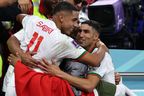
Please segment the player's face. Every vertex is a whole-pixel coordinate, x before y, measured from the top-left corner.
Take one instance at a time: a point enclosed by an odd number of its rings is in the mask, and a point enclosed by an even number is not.
[[[77,9],[80,10],[82,9],[82,0],[74,0],[74,4]]]
[[[88,48],[92,45],[90,44],[94,44],[93,43],[98,37],[97,33],[96,33],[92,27],[87,24],[82,24],[80,27],[80,31],[78,33],[76,37],[76,39],[81,46],[87,49],[90,49]]]
[[[62,23],[62,31],[69,36],[71,36],[72,32],[75,32],[73,30],[78,27],[79,27],[78,22],[79,24],[78,19],[79,12],[77,11],[72,11],[74,12],[69,12],[66,14],[65,15],[63,18]]]

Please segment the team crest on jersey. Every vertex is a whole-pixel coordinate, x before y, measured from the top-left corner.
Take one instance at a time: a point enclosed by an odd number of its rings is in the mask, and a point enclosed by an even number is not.
[[[77,49],[79,46],[79,44],[76,44],[78,43],[73,40],[72,43]]]

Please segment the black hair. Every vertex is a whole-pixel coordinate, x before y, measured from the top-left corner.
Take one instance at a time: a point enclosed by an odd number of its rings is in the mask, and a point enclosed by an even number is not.
[[[44,0],[43,7],[44,12],[41,14],[44,14],[47,18],[47,14],[49,16],[52,16],[53,8],[54,10],[53,5],[55,4],[52,4],[52,0]]]
[[[87,20],[81,23],[82,24],[88,24],[90,26],[100,34],[101,32],[101,28],[100,23],[96,22],[98,21],[91,20]]]
[[[74,3],[77,4],[82,3],[82,6],[86,6],[87,5],[87,1],[85,0],[74,0]]]
[[[57,13],[61,11],[66,11],[70,12],[74,11],[78,11],[78,9],[73,5],[67,2],[63,1],[59,3],[58,3],[54,9],[53,11],[53,15],[55,15]]]

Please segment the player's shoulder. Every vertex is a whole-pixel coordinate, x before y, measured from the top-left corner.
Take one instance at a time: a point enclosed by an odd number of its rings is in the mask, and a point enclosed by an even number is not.
[[[35,21],[36,19],[40,19],[36,16],[32,15],[27,15],[23,18],[26,20],[28,20]]]
[[[60,40],[58,41],[62,43],[63,42],[64,43],[71,40],[71,37],[68,36],[62,33],[61,32],[59,29],[55,29],[57,30],[57,35],[55,39]]]
[[[60,32],[56,35],[58,36],[55,36],[55,40],[62,44],[66,46],[73,46],[71,45],[79,46],[74,40],[74,39],[70,37],[65,34],[61,33],[61,31],[58,31]]]
[[[41,21],[43,25],[44,24],[48,24],[52,26],[55,26],[55,24],[52,20],[48,19],[41,18],[37,16],[33,15],[27,15],[25,18],[28,20],[30,20],[34,22],[38,22]]]
[[[110,54],[111,53],[105,52],[105,56],[107,57],[111,57]],[[98,49],[99,48],[95,48],[92,53],[96,52]]]

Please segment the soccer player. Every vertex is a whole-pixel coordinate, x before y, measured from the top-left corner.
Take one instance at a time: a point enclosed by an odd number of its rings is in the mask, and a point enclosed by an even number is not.
[[[101,62],[100,66],[98,67],[93,67],[82,64],[78,62],[72,61],[66,61],[66,62],[62,67],[65,72],[62,71],[56,66],[42,63],[43,66],[40,66],[46,73],[51,74],[55,76],[57,76],[63,79],[68,81],[70,84],[74,86],[75,87],[72,87],[74,92],[76,96],[81,96],[82,94],[81,90],[88,92],[93,92],[93,89],[97,88],[98,89],[99,96],[126,96],[124,95],[132,96],[136,96],[135,94],[124,85],[121,82],[117,85],[115,85],[114,70],[114,68],[111,57],[107,51],[105,54],[105,56]],[[88,50],[94,44],[93,42],[98,38],[99,38],[100,27],[98,23],[94,21],[90,20],[91,21],[86,21],[81,24],[81,26],[80,30],[77,35],[77,40],[81,46],[82,46]],[[84,78],[80,78],[77,76],[84,77],[86,76],[85,80]],[[91,52],[94,52],[98,49],[96,48]],[[96,96],[98,96],[98,94],[95,93]],[[69,75],[70,73],[72,75]],[[95,89],[94,92],[96,92]],[[66,71],[67,73],[65,73]],[[67,74],[68,72],[69,74]],[[78,77],[75,77],[76,76]]]
[[[21,15],[17,16],[18,20],[22,21],[23,26],[25,31],[23,32],[19,32],[17,33],[8,40],[9,44],[8,46],[10,50],[13,54],[19,53],[22,58],[22,54],[27,54],[22,52],[28,52],[37,53],[32,56],[34,59],[32,60],[36,63],[37,61],[34,60],[41,60],[42,58],[46,58],[49,62],[52,58],[52,60],[56,61],[58,65],[61,60],[65,58],[76,59],[82,62],[85,62],[90,65],[94,66],[98,66],[99,63],[103,57],[105,52],[107,49],[103,43],[98,43],[100,44],[99,49],[97,52],[98,53],[90,54],[87,52],[81,47],[71,38],[66,35],[71,35],[71,33],[75,27],[78,27],[78,12],[76,8],[70,4],[66,2],[62,2],[58,4],[54,10],[53,21],[49,20],[46,20],[39,18],[35,16],[29,16]],[[31,94],[31,92],[28,87],[27,89],[24,85],[30,84],[29,83],[28,81],[33,78],[29,78],[29,75],[23,75],[25,71],[18,70],[20,66],[21,69],[21,65],[23,67],[25,66],[21,64],[15,64],[19,66],[17,67],[15,69],[16,81],[14,79],[14,75],[13,71],[14,69],[11,65],[9,68],[6,77],[4,77],[8,80],[5,80],[6,91],[10,91],[14,93],[15,91],[14,86],[15,88],[14,80],[16,83],[17,92],[17,96],[18,95],[24,96],[23,92]],[[39,88],[39,86],[36,87],[39,83],[33,82],[34,83],[36,92],[40,92],[41,94],[40,90],[36,89],[37,88]],[[20,82],[23,81],[19,78],[22,76],[26,76],[24,82]],[[21,49],[19,49],[19,46],[14,45],[19,43],[20,42]],[[36,71],[41,72],[43,72],[40,70],[35,68]],[[34,72],[32,69],[31,71],[27,71],[32,73]],[[10,95],[6,95],[8,96],[12,96],[11,93]],[[39,74],[35,72],[34,74]],[[28,90],[26,91],[21,91],[23,90]],[[18,43],[17,39],[18,40],[20,41]],[[11,41],[16,40],[13,42]],[[96,40],[95,45],[97,42]],[[16,94],[12,95],[15,96]],[[33,94],[32,94],[32,95],[37,96]],[[8,75],[11,74],[11,76]]]

